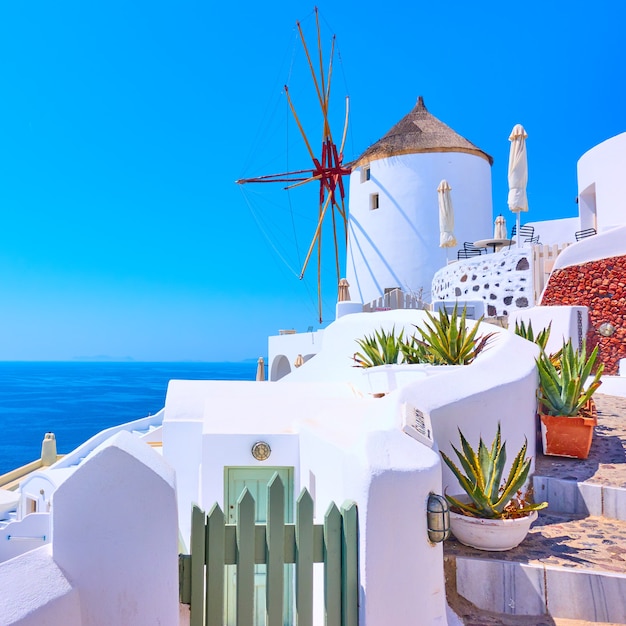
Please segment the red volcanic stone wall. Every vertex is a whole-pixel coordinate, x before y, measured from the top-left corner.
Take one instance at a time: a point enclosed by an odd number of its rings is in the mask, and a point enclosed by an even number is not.
[[[541,305],[552,305],[587,306],[589,310],[589,330],[587,336],[587,346],[590,351],[597,343],[599,347],[599,358],[605,365],[605,374],[617,375],[619,359],[626,358],[626,256],[618,256],[555,270],[551,276],[541,301]],[[610,322],[616,329],[611,337],[604,337],[598,333],[598,327],[605,322]]]

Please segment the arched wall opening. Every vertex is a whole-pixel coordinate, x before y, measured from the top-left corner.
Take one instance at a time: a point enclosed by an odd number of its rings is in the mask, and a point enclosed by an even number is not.
[[[271,369],[270,378],[271,381],[276,381],[282,378],[291,372],[291,367],[289,361],[285,355],[277,355],[274,359],[271,365]]]

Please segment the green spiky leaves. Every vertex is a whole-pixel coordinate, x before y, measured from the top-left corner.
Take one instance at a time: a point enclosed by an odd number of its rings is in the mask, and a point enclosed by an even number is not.
[[[427,311],[428,320],[425,324],[425,328],[416,327],[421,339],[413,338],[415,346],[419,346],[419,350],[414,350],[413,346],[402,351],[408,363],[414,352],[420,358],[426,357],[426,361],[416,361],[437,364],[462,365],[470,364],[487,345],[494,333],[477,336],[479,327],[482,317],[469,329],[466,319],[466,307],[462,309],[460,317],[458,313],[458,307],[456,303],[451,314],[446,311],[445,307],[440,310],[436,316]]]
[[[522,516],[532,511],[539,510],[547,507],[547,502],[537,504],[517,499],[518,505],[512,510],[510,505],[527,480],[532,459],[526,458],[527,442],[523,445],[514,460],[506,480],[502,480],[506,459],[506,443],[501,440],[500,423],[490,448],[488,448],[480,437],[478,451],[474,450],[460,430],[461,451],[452,446],[461,465],[462,471],[444,452],[440,452],[444,461],[451,470],[470,499],[469,503],[463,502],[456,498],[445,495],[451,506],[470,517],[497,519]]]
[[[354,355],[356,366],[363,368],[392,363],[402,362],[410,364],[420,363],[438,365],[442,364],[459,365],[470,364],[487,345],[494,333],[478,336],[478,330],[482,318],[476,321],[472,327],[468,329],[465,306],[459,314],[456,304],[451,314],[443,308],[436,316],[426,311],[427,319],[423,327],[416,327],[416,333],[404,340],[402,331],[397,337],[393,328],[388,334],[383,329],[356,341],[362,350]]]
[[[357,342],[362,351],[354,354],[353,358],[357,367],[367,368],[387,364],[394,364],[398,362],[398,358],[400,354],[400,346],[403,340],[403,330],[396,338],[395,327],[388,333],[382,329],[369,336],[366,335],[363,339],[357,339]]]
[[[604,369],[604,364],[599,364],[590,383],[586,382],[592,375],[597,360],[598,346],[596,346],[587,358],[586,344],[584,340],[580,350],[575,350],[570,338],[562,347],[559,363],[555,365],[552,358],[543,349],[537,361],[539,377],[539,387],[537,393],[537,398],[545,413],[555,416],[577,416],[601,384],[600,379]]]

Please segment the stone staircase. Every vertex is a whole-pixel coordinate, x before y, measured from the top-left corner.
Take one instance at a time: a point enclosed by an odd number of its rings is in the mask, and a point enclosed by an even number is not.
[[[541,512],[525,541],[515,549],[504,553],[491,553],[463,546],[454,539],[447,540],[444,547],[447,593],[450,604],[466,626],[509,625],[540,625],[626,624],[626,398],[597,394],[598,421],[589,458],[582,460],[537,455],[534,479],[535,500],[548,500],[549,508]]]

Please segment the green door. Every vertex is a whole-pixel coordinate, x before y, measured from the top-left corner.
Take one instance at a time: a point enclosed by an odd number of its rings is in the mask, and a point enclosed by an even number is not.
[[[232,524],[237,522],[237,501],[245,487],[249,490],[256,503],[256,523],[265,523],[267,519],[267,488],[269,482],[277,471],[285,487],[285,523],[293,523],[293,467],[252,467],[225,467],[225,511],[227,519],[227,523]],[[266,565],[256,565],[255,570],[255,626],[265,626],[265,591]],[[235,566],[227,566],[225,591],[226,595],[226,626],[235,626],[236,589],[235,584]],[[292,600],[293,596],[290,582],[291,578],[286,571],[284,623],[287,626],[292,623]],[[287,566],[291,570],[293,565]]]

